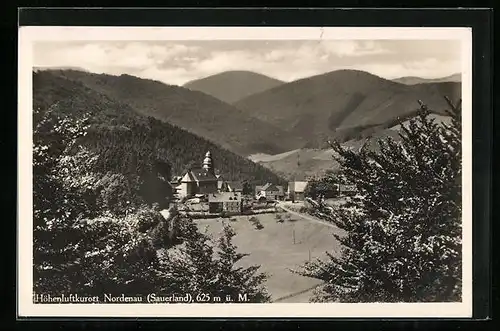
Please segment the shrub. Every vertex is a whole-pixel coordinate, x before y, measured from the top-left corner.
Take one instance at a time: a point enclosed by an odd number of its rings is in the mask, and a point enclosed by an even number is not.
[[[346,236],[336,236],[342,245],[340,258],[328,254],[328,260],[318,260],[307,263],[298,273],[324,281],[315,294],[314,301],[366,302],[434,302],[461,301],[461,234],[461,180],[462,176],[461,159],[461,108],[459,104],[455,106],[447,99],[451,108],[452,124],[436,123],[434,119],[428,117],[429,111],[422,103],[418,118],[410,120],[408,125],[402,125],[399,142],[389,138],[379,141],[379,152],[362,148],[358,151],[349,150],[336,143],[331,145],[337,153],[343,179],[356,185],[358,194],[333,212],[320,203],[315,207],[324,218],[346,231]]]

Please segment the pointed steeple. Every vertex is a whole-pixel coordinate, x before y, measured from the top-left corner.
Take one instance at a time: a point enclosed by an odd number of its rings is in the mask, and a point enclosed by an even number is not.
[[[215,173],[213,163],[212,157],[210,151],[208,151],[205,155],[205,159],[204,157],[202,168],[214,174]]]

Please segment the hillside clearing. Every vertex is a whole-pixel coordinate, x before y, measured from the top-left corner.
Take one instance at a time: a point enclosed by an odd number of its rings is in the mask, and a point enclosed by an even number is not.
[[[290,215],[291,221],[285,220],[281,223],[277,222],[274,214],[265,214],[256,216],[264,227],[258,231],[249,220],[251,216],[239,216],[232,218],[236,221],[216,219],[202,219],[196,221],[201,231],[205,230],[216,239],[221,233],[223,221],[230,225],[236,232],[234,242],[240,252],[251,254],[240,261],[242,267],[256,264],[261,265],[261,271],[269,273],[270,277],[266,284],[269,292],[274,300],[293,294],[298,293],[295,297],[287,298],[285,302],[308,302],[313,287],[320,284],[318,280],[305,277],[292,273],[289,269],[298,267],[309,260],[309,253],[311,259],[324,257],[326,251],[338,256],[340,249],[340,243],[331,235],[335,230],[325,225],[307,220],[297,215]],[[301,292],[310,289],[305,294]]]

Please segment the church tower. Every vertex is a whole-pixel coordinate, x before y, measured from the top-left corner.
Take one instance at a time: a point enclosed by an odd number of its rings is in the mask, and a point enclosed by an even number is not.
[[[205,156],[202,167],[203,169],[215,175],[215,171],[212,158],[210,151],[208,151]]]

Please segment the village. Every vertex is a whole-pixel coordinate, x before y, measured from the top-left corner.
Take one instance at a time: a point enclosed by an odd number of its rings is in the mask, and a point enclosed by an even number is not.
[[[340,253],[340,245],[333,235],[343,233],[337,227],[309,213],[307,206],[317,203],[307,193],[308,180],[288,182],[286,186],[268,182],[253,186],[246,182],[242,182],[226,180],[216,168],[211,152],[207,151],[198,168],[191,168],[181,175],[173,177],[170,183],[175,197],[169,208],[160,212],[164,218],[168,219],[173,211],[187,216],[194,220],[200,230],[208,234],[214,239],[218,238],[225,224],[230,224],[236,234],[234,242],[241,251],[250,254],[238,262],[238,266],[247,267],[260,264],[262,271],[270,275],[265,285],[272,297],[272,302],[308,302],[314,289],[321,284],[319,280],[298,275],[289,271],[308,261],[324,256],[326,252],[336,255]],[[336,188],[328,202],[332,206],[343,202],[347,195],[354,193],[352,186],[344,185]]]
[[[464,52],[471,49],[459,31],[427,38],[428,33],[404,39],[376,33],[333,31],[306,27],[303,39],[295,28],[281,35],[281,29],[256,29],[244,40],[241,29],[177,29],[161,31],[155,26],[148,35],[127,29],[108,38],[97,28],[88,40],[72,28],[51,39],[29,27],[19,32],[30,56],[20,64],[20,90],[30,92],[19,104],[20,132],[27,131],[31,139],[20,139],[18,197],[29,197],[18,202],[18,248],[29,248],[27,254],[19,254],[18,265],[30,279],[20,282],[26,315],[39,313],[34,304],[56,302],[39,299],[73,293],[100,303],[177,303],[181,306],[148,306],[140,316],[197,316],[200,309],[223,319],[229,309],[234,316],[250,316],[245,302],[265,309],[255,315],[271,317],[264,303],[283,303],[272,308],[281,317],[344,317],[341,309],[326,309],[320,314],[316,304],[332,303],[337,307],[356,303],[369,305],[431,302],[453,304],[470,302],[466,257],[473,255],[466,250],[466,190],[471,185],[461,164],[467,159],[465,124],[470,123],[470,69]],[[386,311],[368,308],[369,316],[393,312]],[[292,310],[286,303],[312,303]],[[95,307],[98,316],[106,315],[100,304]],[[62,299],[60,303],[82,302]]]
[[[296,181],[291,181],[285,186],[269,182],[258,185],[252,185],[246,182],[227,180],[216,168],[211,152],[207,151],[199,168],[191,168],[182,175],[173,177],[170,183],[174,191],[174,203],[180,212],[196,219],[201,218],[209,218],[240,215],[247,215],[271,213],[278,212],[284,205],[297,205],[299,209],[307,200],[305,192],[308,184],[308,180]],[[337,185],[337,192],[332,192],[331,197],[340,198],[353,192],[352,186],[346,185]]]

